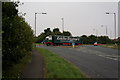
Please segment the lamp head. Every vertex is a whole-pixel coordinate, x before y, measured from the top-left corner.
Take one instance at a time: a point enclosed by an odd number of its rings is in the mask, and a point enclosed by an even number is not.
[[[106,12],[106,14],[111,14],[107,12]]]
[[[46,13],[41,13],[44,14],[48,14]]]

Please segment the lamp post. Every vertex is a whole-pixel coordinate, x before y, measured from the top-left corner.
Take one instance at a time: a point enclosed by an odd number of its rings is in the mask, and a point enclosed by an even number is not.
[[[94,29],[92,30],[96,32],[96,42],[98,42],[98,36],[97,38],[98,33],[98,30],[96,29]]]
[[[106,27],[106,45],[107,43],[107,25],[101,25],[101,27]]]
[[[115,33],[115,40],[116,38],[116,13],[112,13],[106,12],[106,14],[113,14],[114,16],[114,21]]]
[[[39,14],[48,14],[46,13],[35,13],[35,38],[36,36],[36,15]]]
[[[112,32],[112,31],[110,31],[110,38],[111,40]]]
[[[62,30],[64,33],[64,18],[61,18],[62,22]]]
[[[93,29],[93,31],[96,31],[96,38],[98,34],[98,30],[97,29]]]
[[[107,25],[101,25],[101,27],[106,27],[106,37],[107,35]]]

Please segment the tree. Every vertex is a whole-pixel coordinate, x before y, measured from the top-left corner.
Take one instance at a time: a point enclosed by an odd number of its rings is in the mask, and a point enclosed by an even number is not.
[[[103,44],[110,43],[111,43],[111,40],[107,37],[109,36],[99,36],[98,38],[98,42]]]
[[[89,42],[88,37],[86,35],[82,35],[80,38],[81,42],[84,44],[88,44]]]
[[[97,41],[97,37],[93,35],[89,35],[91,36],[88,36],[89,42],[89,44],[92,44],[96,42]]]
[[[41,33],[37,38],[36,43],[39,43],[43,41],[47,35],[45,33]]]
[[[102,36],[96,37],[95,35],[91,35],[87,37],[86,35],[82,35],[80,38],[81,42],[84,44],[92,44],[96,42],[103,44],[112,43],[112,41],[107,37],[109,36]]]
[[[53,34],[51,35],[62,35],[62,34],[59,30],[59,28],[54,28],[53,30]]]
[[[68,31],[63,31],[63,35],[66,36],[72,36],[72,34]]]
[[[35,42],[39,43],[43,41],[46,37],[46,36],[55,35],[61,35],[68,36],[72,36],[72,34],[68,31],[64,31],[62,34],[59,29],[60,28],[55,28],[54,27],[53,32],[49,29],[51,28],[46,28],[48,29],[45,29],[43,33],[40,34],[37,38]]]
[[[2,31],[3,29],[2,38],[2,54],[3,52],[2,57],[3,64],[2,62],[3,68],[3,72],[10,67],[11,67],[15,64],[19,63],[22,58],[32,50],[33,38],[33,32],[29,25],[25,22],[24,18],[21,17],[23,16],[18,16],[18,10],[16,8],[18,5],[16,3],[10,2],[3,2],[2,5],[2,12],[4,13],[2,17]]]
[[[48,28],[44,30],[44,33],[47,35],[51,35],[51,31],[50,28]]]
[[[10,18],[16,16],[17,16],[18,10],[15,8],[19,6],[15,3],[11,2],[2,2],[2,15],[5,19],[6,16],[6,18]]]

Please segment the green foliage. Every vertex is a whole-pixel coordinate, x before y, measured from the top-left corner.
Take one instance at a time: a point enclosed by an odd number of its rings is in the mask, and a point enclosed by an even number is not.
[[[103,47],[111,48],[120,50],[120,45],[118,44],[119,45],[113,44],[107,44],[105,45],[100,45]]]
[[[59,28],[54,28],[53,31],[52,35],[62,35],[62,34],[59,30]]]
[[[45,33],[41,33],[37,38],[36,36],[36,43],[39,43],[43,41],[47,35]]]
[[[97,36],[91,35],[89,37],[88,35],[89,43],[91,43],[92,44],[96,42],[97,38],[95,37]]]
[[[103,44],[115,43],[113,41],[108,38],[108,36],[99,36],[91,35],[89,36],[83,35],[80,37],[80,42],[81,40],[82,44],[94,44],[96,42]],[[68,36],[72,36],[72,34],[68,31],[64,31],[62,34],[59,29],[60,28],[55,28],[54,27],[53,32],[49,29],[51,28],[48,28],[44,30],[44,33],[42,33],[36,38],[36,42],[40,43],[41,42],[45,39],[46,36],[53,35],[61,35]]]
[[[68,31],[63,31],[63,35],[66,36],[72,36],[72,34]]]
[[[44,30],[44,34],[47,36],[51,35],[51,31],[50,28],[48,28]]]
[[[85,74],[84,76],[83,74],[77,67],[70,63],[60,56],[52,52],[45,49],[39,48],[36,49],[44,56],[44,57],[46,65],[45,70],[46,70],[45,73],[45,78],[85,78]]]
[[[53,30],[54,34],[56,32],[60,32],[59,29],[60,28],[54,28]]]
[[[2,37],[3,35],[2,40],[3,44],[2,47],[2,51],[3,55],[2,53],[3,64],[2,62],[3,66],[3,73],[8,67],[12,67],[15,64],[19,63],[22,58],[30,51],[32,50],[33,38],[33,32],[30,27],[25,21],[23,17],[22,19],[22,16],[18,16],[18,10],[16,8],[18,5],[16,3],[8,2],[3,2],[2,5],[2,13],[3,11],[2,20],[2,31],[3,29]]]
[[[16,8],[18,5],[12,2],[3,2],[2,5],[2,16],[7,17],[5,18],[13,17],[17,15],[18,11]]]
[[[109,36],[100,36],[96,37],[95,35],[85,36],[87,35],[82,35],[80,38],[81,42],[84,44],[92,44],[96,42],[103,44],[114,43],[107,37]]]
[[[106,36],[101,36],[99,37],[98,38],[98,42],[103,44],[110,43],[112,41]]]
[[[44,30],[44,33],[41,33],[37,38],[36,36],[36,41],[34,42],[38,43],[42,42],[45,38],[46,36],[53,35],[58,35],[71,36],[72,34],[68,31],[64,31],[62,34],[59,29],[60,28],[54,28],[52,32],[50,29],[51,28],[48,28]]]
[[[83,45],[84,44],[89,44],[88,40],[89,42],[89,40],[87,36],[86,35],[82,35],[80,38],[80,39]]]
[[[21,76],[21,75],[26,67],[26,66],[31,62],[32,58],[31,54],[32,56],[31,52],[28,52],[26,56],[21,59],[19,63],[15,64],[11,67],[9,67],[1,73],[3,74],[2,78],[5,80],[9,80],[10,79],[11,80],[11,78],[16,80],[20,80],[18,78],[22,77]]]

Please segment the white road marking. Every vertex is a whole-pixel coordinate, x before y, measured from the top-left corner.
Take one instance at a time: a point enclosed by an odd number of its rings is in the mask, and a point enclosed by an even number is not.
[[[115,60],[116,61],[120,61],[118,58],[120,58],[120,56],[116,55],[106,55],[105,53],[98,51],[88,49],[84,47],[82,48],[78,48],[75,50],[79,51],[91,54],[95,54],[95,55],[109,59]]]

